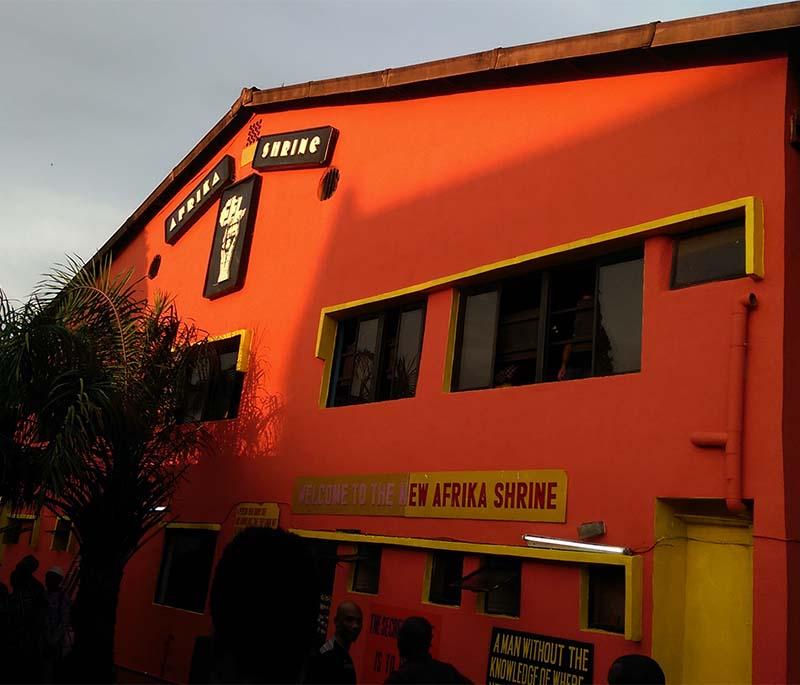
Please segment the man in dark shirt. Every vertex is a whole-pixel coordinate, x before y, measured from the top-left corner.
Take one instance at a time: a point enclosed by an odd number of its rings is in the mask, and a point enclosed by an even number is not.
[[[409,683],[429,684],[433,683],[442,684],[471,684],[470,680],[462,674],[451,664],[433,659],[429,652],[432,640],[432,627],[429,621],[422,617],[415,616],[405,620],[399,628],[397,639],[401,662],[400,668],[392,672],[386,680],[385,684],[404,684]]]
[[[338,606],[334,620],[335,626],[335,636],[323,644],[318,651],[311,656],[307,665],[303,682],[308,683],[323,683],[355,685],[356,681],[356,675],[354,665],[349,653],[350,646],[358,637],[361,631],[363,620],[362,610],[352,601],[345,601]]]

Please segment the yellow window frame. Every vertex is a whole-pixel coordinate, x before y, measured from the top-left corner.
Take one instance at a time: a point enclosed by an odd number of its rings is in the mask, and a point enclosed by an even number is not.
[[[325,307],[321,310],[315,349],[316,357],[324,361],[323,372],[318,405],[323,408],[327,406],[330,387],[338,321],[358,314],[386,301],[399,300],[448,288],[455,288],[474,279],[497,271],[499,279],[503,270],[526,265],[533,266],[542,260],[605,244],[617,244],[621,247],[628,245],[635,239],[639,240],[656,235],[669,235],[705,227],[721,221],[745,218],[745,273],[756,281],[764,277],[764,213],[762,200],[752,195],[740,198],[672,215],[611,231],[589,236],[459,272],[376,295]],[[458,291],[455,289],[452,303],[443,381],[443,391],[450,392],[458,312]]]

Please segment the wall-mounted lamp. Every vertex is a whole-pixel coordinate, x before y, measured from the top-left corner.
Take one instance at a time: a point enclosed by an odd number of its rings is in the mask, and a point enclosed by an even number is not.
[[[631,550],[626,547],[602,545],[598,544],[574,541],[549,537],[530,535],[522,535],[523,539],[529,547],[548,549],[558,549],[576,551],[584,551],[613,554],[631,554]]]

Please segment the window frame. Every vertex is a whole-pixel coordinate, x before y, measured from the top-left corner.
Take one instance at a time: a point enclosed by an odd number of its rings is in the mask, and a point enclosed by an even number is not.
[[[405,399],[410,399],[416,396],[416,391],[419,380],[427,310],[427,297],[399,305],[363,313],[357,316],[340,319],[336,323],[336,333],[327,404],[327,408],[353,406]],[[388,350],[388,340],[386,336],[386,318],[394,314],[399,318],[395,335],[396,345],[399,344],[403,313],[420,310],[421,322],[417,354],[417,377],[413,394],[406,397],[392,397],[396,375],[392,374],[389,392],[390,396],[382,399],[378,396],[382,378],[386,372],[386,358]],[[367,399],[362,401],[337,403],[337,391],[341,377],[344,338],[343,331],[345,326],[355,322],[357,327],[355,337],[357,347],[360,328],[362,323],[377,319],[377,326],[373,380]]]
[[[501,317],[503,287],[520,276],[538,274],[540,279],[538,327],[536,341],[536,369],[535,380],[530,383],[520,383],[517,387],[555,381],[545,378],[551,348],[562,348],[568,343],[551,343],[549,333],[553,316],[567,312],[568,308],[564,310],[554,310],[551,297],[553,276],[562,270],[577,269],[585,266],[593,269],[591,359],[590,377],[596,377],[599,282],[602,267],[640,260],[644,263],[644,245],[629,248],[593,257],[564,262],[540,269],[533,269],[513,275],[507,275],[493,282],[459,288],[450,379],[450,392],[465,392],[503,387],[494,383],[497,372],[497,346]],[[498,292],[493,325],[494,335],[492,349],[492,383],[486,386],[465,388],[458,387],[460,381],[466,307],[468,298],[489,292]],[[641,346],[639,369],[602,375],[606,377],[641,372]],[[644,280],[642,283],[642,317]]]
[[[207,387],[203,404],[203,413],[199,419],[195,419],[186,415],[187,410],[186,406],[188,393],[184,388],[184,396],[183,405],[180,409],[179,423],[203,423],[213,421],[225,421],[238,419],[246,373],[249,368],[249,360],[251,347],[252,333],[249,329],[238,329],[227,333],[208,337],[204,344],[221,346],[235,338],[239,338],[235,365],[232,370],[236,375],[237,395],[235,406],[231,416],[219,418],[208,418],[204,416],[211,392],[210,381]],[[187,375],[192,373],[192,368],[187,368]],[[188,388],[189,382],[188,378],[183,381]],[[224,352],[216,354],[226,354]]]
[[[56,516],[55,526],[51,532],[51,536],[50,551],[59,552],[70,552],[73,548],[74,535],[72,523],[67,517]],[[59,525],[62,521],[69,525],[66,537],[66,542],[63,548],[57,549],[55,545],[56,540],[59,533]]]
[[[197,615],[205,614],[208,601],[209,592],[220,539],[221,526],[217,524],[190,524],[172,523],[164,527],[164,537],[158,574],[156,578],[155,589],[153,600],[154,605],[171,609],[188,612]],[[201,610],[179,606],[167,603],[166,599],[170,582],[169,574],[172,570],[173,556],[168,554],[168,536],[171,532],[181,534],[200,533],[207,534],[214,533],[214,543],[210,560]]]

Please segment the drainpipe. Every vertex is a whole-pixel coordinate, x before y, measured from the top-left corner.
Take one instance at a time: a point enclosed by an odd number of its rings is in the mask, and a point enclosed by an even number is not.
[[[757,299],[754,293],[750,293],[738,301],[731,317],[731,336],[728,373],[728,391],[725,432],[696,432],[691,435],[691,441],[695,446],[703,448],[725,448],[725,499],[728,510],[735,514],[743,513],[746,508],[742,498],[743,491],[742,476],[742,433],[744,418],[744,410],[747,340],[747,327],[750,312],[757,307]]]

